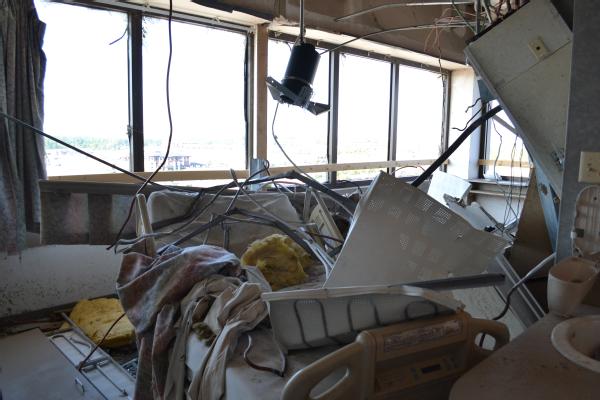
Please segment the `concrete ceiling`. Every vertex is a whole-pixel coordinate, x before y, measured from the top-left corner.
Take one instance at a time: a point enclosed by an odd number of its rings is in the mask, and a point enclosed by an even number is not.
[[[389,8],[352,18],[343,22],[335,22],[336,18],[374,6],[393,3],[388,0],[339,0],[333,1],[305,0],[305,22],[307,27],[333,33],[340,33],[356,37],[386,29],[436,23],[435,20],[443,15],[448,16],[454,14],[450,6],[442,5],[401,7]],[[371,37],[370,40],[438,57],[441,51],[442,58],[464,64],[463,50],[472,33],[467,28],[439,29],[439,47],[434,43],[436,35],[431,29],[387,33]],[[297,25],[299,18],[299,0],[233,0],[205,1],[196,1],[207,5],[211,3],[223,6],[229,6],[239,10],[250,10],[266,18],[274,19],[280,24]],[[428,39],[429,45],[425,46]]]
[[[415,2],[415,0],[305,0],[305,19],[306,27],[313,31],[345,35],[344,39],[348,37],[357,37],[387,29],[429,24],[434,24],[442,16],[457,16],[451,5],[425,5],[388,8],[351,18],[344,21],[336,22],[336,18],[377,6],[405,2]],[[255,25],[263,23],[271,23],[271,29],[282,32],[298,34],[299,0],[174,0],[174,8],[181,12],[201,15],[247,25]],[[380,34],[369,38],[370,43],[376,42],[397,48],[435,57],[423,62],[432,65],[437,63],[437,57],[462,64],[466,63],[463,50],[474,34],[467,28],[462,27],[433,30],[429,29],[413,30]],[[573,0],[551,0],[570,26],[572,17]],[[162,8],[168,8],[169,0],[120,0],[147,6]],[[458,5],[463,12],[472,12],[473,8],[468,5]],[[459,64],[448,63],[445,68],[453,69],[460,68]],[[420,56],[413,53],[408,59],[419,61]],[[493,6],[501,0],[491,0]],[[436,0],[418,0],[423,2],[431,2]],[[391,53],[388,49],[385,54]]]

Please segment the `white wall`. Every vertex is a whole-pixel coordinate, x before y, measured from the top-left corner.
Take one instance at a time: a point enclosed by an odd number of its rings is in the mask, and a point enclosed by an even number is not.
[[[475,200],[489,213],[499,222],[503,224],[506,213],[507,222],[511,222],[514,218],[514,215],[511,211],[507,212],[508,205],[507,203],[508,199],[500,196],[478,194]],[[524,204],[524,199],[518,200],[515,195],[510,202],[513,210],[520,215]],[[527,188],[523,188],[522,193],[524,195],[526,194]]]
[[[0,253],[0,317],[15,315],[25,312],[46,308],[77,301],[84,298],[97,297],[115,292],[115,283],[122,255],[116,255],[111,251],[107,251],[104,246],[72,245],[61,245],[59,246],[45,246],[30,248],[23,251],[20,256],[8,256]]]
[[[474,113],[482,105],[479,103],[473,108],[467,112],[464,111],[473,103],[476,98],[475,94],[477,90],[474,71],[470,68],[466,68],[453,71],[451,75],[451,82],[450,91],[451,95],[449,124],[450,128],[449,135],[449,144],[453,143],[462,132],[452,129],[452,127],[463,128]],[[447,167],[447,172],[464,179],[477,178],[479,152],[480,138],[479,131],[476,131],[457,149],[449,159],[449,163]]]

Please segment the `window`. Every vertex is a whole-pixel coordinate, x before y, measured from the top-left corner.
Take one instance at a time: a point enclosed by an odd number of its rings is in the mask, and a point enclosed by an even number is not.
[[[396,160],[413,160],[436,159],[441,153],[441,147],[443,142],[444,100],[444,88],[443,79],[440,74],[421,69],[404,66],[399,66],[398,116],[397,125]],[[406,168],[398,171],[397,176],[406,176],[415,175],[415,168]]]
[[[388,160],[389,124],[390,73],[390,63],[349,54],[342,54],[340,58],[340,68],[338,134],[338,148],[337,163],[344,163],[378,161]],[[337,173],[340,179],[371,179],[377,174],[377,170],[362,170],[360,171],[345,171]]]
[[[246,130],[244,110],[244,61],[246,37],[242,34],[192,24],[172,21],[173,52],[170,76],[170,98],[173,123],[173,135],[170,156],[163,170],[210,169],[244,169],[246,162]],[[168,20],[145,17],[144,22],[143,70],[144,112],[144,150],[146,171],[154,170],[163,159],[169,134],[169,124],[167,112],[165,83],[168,57]]]
[[[518,163],[530,163],[529,156],[521,138],[513,133],[512,131],[493,119],[491,119],[487,125],[486,158],[494,162],[495,165],[485,167],[484,172],[484,177],[491,179],[498,179],[513,178],[528,179],[530,171],[528,167],[522,168],[518,167]],[[506,122],[512,127],[510,120],[504,111],[500,111],[497,116]],[[490,108],[496,107],[499,103],[495,100],[489,103]],[[507,161],[517,163],[517,165],[497,165],[500,164],[505,164]]]
[[[135,133],[134,140],[143,139],[144,169],[150,172],[162,163],[169,135],[169,123],[166,100],[166,74],[169,51],[168,21],[151,9],[133,13],[119,6],[119,11],[97,8],[35,0],[40,19],[48,24],[43,47],[47,57],[45,88],[45,130],[124,169],[131,169],[130,153],[140,151],[141,147],[130,148],[128,133],[130,127]],[[397,160],[433,159],[439,155],[443,138],[444,88],[440,74],[377,59],[349,49],[344,53],[339,50],[322,55],[313,84],[313,101],[327,104],[331,93],[338,102],[336,119],[326,112],[317,116],[297,107],[280,104],[275,118],[276,102],[268,97],[267,115],[283,148],[299,166],[328,164],[328,148],[337,148],[336,163],[384,162],[395,151]],[[171,152],[163,170],[244,170],[247,166],[247,126],[245,103],[246,90],[245,61],[248,45],[248,28],[226,23],[216,26],[200,17],[177,17],[172,21],[173,47],[170,81],[170,100],[173,128]],[[111,169],[52,142],[46,141],[47,168],[49,176],[116,172]],[[277,39],[269,39],[268,74],[278,80],[282,79],[289,59],[292,43]],[[273,167],[291,165],[275,142],[269,125],[267,139],[268,158]],[[340,180],[361,180],[374,178],[378,171],[374,170],[339,171],[335,176]],[[143,83],[143,97],[130,98],[129,80]],[[397,100],[398,126],[390,126],[390,99]],[[339,87],[330,82],[330,60],[336,60],[334,73],[339,76]],[[130,121],[130,105],[134,114],[143,109],[143,130],[136,120]],[[392,92],[392,73],[399,71],[399,93]],[[397,174],[406,176],[418,174],[414,169],[403,169]],[[327,173],[310,174],[321,182],[327,179]],[[332,120],[338,121],[337,128],[329,125]],[[128,49],[129,43],[142,48]],[[395,149],[390,149],[391,143],[398,143]],[[396,142],[390,140],[397,131]]]
[[[328,113],[316,116],[304,109],[284,104],[280,104],[278,108],[274,128],[279,141],[283,148],[293,161],[298,165],[327,164]],[[276,40],[269,40],[268,57],[268,75],[280,82],[284,75],[290,55],[292,43]],[[320,60],[313,84],[314,93],[311,100],[319,103],[328,104],[329,88],[329,57],[325,54]],[[271,166],[291,166],[276,144],[272,136],[271,127],[269,125],[267,146],[268,156]],[[269,94],[268,107],[268,120],[270,124],[273,120],[277,103]],[[315,49],[320,53],[324,49]]]
[[[35,5],[41,20],[47,24],[43,47],[47,60],[44,88],[44,130],[63,140],[125,169],[129,168],[129,145],[127,133],[128,119],[128,70],[127,39],[114,41],[123,35],[127,26],[126,13],[101,10],[36,0]],[[114,170],[47,139],[45,140],[47,175],[66,175],[113,172]]]

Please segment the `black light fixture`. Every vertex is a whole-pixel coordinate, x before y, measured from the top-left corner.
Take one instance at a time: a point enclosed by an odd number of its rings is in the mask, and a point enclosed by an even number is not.
[[[312,113],[318,115],[329,110],[329,105],[309,101],[313,94],[312,86],[316,73],[320,59],[320,55],[312,44],[306,43],[304,37],[304,1],[300,0],[300,35],[298,43],[293,46],[284,77],[281,83],[270,77],[265,78],[267,85],[272,96],[276,101],[301,107],[306,109]]]

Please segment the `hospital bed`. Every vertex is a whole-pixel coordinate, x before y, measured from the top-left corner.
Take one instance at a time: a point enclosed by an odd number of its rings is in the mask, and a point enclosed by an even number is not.
[[[228,399],[295,400],[374,399],[443,399],[447,397],[453,383],[464,373],[496,349],[509,342],[508,329],[501,323],[473,318],[465,311],[458,313],[406,322],[364,331],[359,334],[354,342],[343,346],[325,346],[309,349],[289,351],[286,357],[286,369],[283,376],[250,367],[245,359],[244,352],[251,363],[276,370],[282,367],[279,351],[271,330],[263,327],[255,330],[241,338],[226,370],[226,395]],[[209,347],[194,335],[189,335],[187,347],[186,363],[189,380],[199,367]],[[495,339],[494,350],[484,350],[475,344],[477,334],[485,333]],[[252,341],[252,348],[247,352],[249,335]]]

